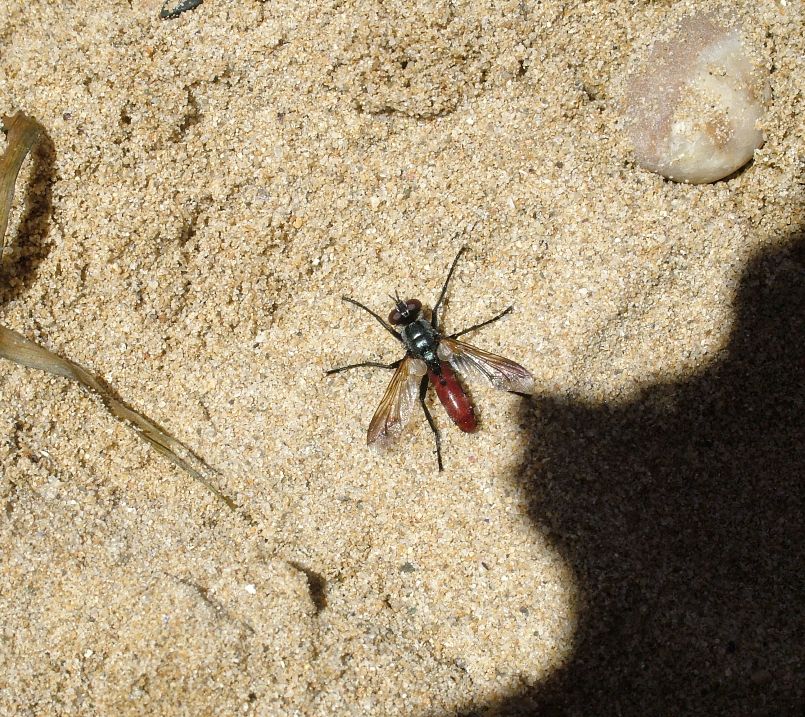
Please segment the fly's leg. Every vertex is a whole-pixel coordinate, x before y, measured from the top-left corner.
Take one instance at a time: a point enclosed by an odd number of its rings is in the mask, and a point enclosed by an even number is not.
[[[458,261],[461,256],[465,251],[467,247],[463,245],[457,254],[451,265],[440,295],[432,310],[432,325],[437,331],[439,330],[438,321],[438,312],[446,294],[447,289],[452,276]]]
[[[368,361],[335,368],[325,371],[325,375],[330,375],[355,368],[366,367],[371,367],[387,369],[397,369],[403,360],[401,359],[389,364],[384,364],[377,362]]]
[[[420,385],[419,398],[423,411],[434,436],[436,447],[436,453],[439,472],[443,471],[443,466],[441,452],[441,445],[440,434],[434,422],[430,412],[425,402],[425,398],[428,385],[428,376],[424,375]]]
[[[402,342],[403,340],[401,336],[395,331],[375,312],[363,304],[349,297],[343,296],[342,300],[348,303],[350,303],[364,310],[374,317],[382,326],[398,340]]]
[[[508,314],[513,310],[514,306],[509,306],[509,307],[497,315],[490,319],[472,326],[463,330],[450,335],[445,338],[453,339],[488,325],[502,318]]]

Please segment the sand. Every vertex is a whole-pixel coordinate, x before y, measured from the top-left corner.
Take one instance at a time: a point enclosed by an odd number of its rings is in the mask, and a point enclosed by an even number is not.
[[[172,20],[160,19],[161,1],[9,2],[0,5],[0,112],[26,111],[47,129],[49,151],[22,172],[3,265],[2,323],[97,373],[133,406],[161,424],[218,470],[218,487],[243,507],[236,512],[155,452],[76,384],[4,362],[0,389],[0,713],[6,715],[161,715],[800,714],[803,706],[803,295],[803,8],[800,2],[734,3],[749,41],[771,71],[773,98],[765,123],[767,141],[750,166],[726,181],[700,186],[674,184],[636,167],[621,125],[623,79],[670,20],[709,3],[543,2],[386,4],[374,1],[307,3],[210,0]],[[470,383],[482,426],[476,435],[461,434],[435,404],[446,470],[437,472],[431,436],[420,414],[397,449],[382,453],[365,447],[365,430],[390,376],[368,368],[325,378],[324,369],[363,360],[394,361],[400,348],[369,316],[339,300],[348,294],[386,315],[391,292],[434,302],[449,263],[466,244],[444,314],[448,330],[459,330],[514,303],[515,312],[471,339],[530,368],[539,389],[531,401]]]

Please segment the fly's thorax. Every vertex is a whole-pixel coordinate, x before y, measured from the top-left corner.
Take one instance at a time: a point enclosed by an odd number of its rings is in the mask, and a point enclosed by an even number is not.
[[[437,353],[439,345],[439,335],[430,323],[423,317],[402,328],[401,335],[409,353],[416,358],[423,360],[426,364],[430,365],[438,361]]]

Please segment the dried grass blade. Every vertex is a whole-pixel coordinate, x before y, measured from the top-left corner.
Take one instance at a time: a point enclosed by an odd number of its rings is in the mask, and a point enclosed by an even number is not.
[[[39,138],[42,130],[41,126],[36,122],[19,111],[12,117],[3,116],[3,124],[6,130],[8,145],[6,151],[0,159],[0,252],[4,248],[5,236],[14,194],[16,180],[23,162],[25,158]]]
[[[128,423],[149,443],[159,452],[200,482],[233,510],[238,507],[233,500],[224,494],[211,483],[208,476],[216,475],[214,470],[182,443],[174,438],[153,421],[123,403],[102,380],[74,362],[63,358],[8,328],[0,326],[0,356],[18,364],[41,370],[76,381],[86,388],[96,393],[115,417]],[[23,161],[41,135],[41,125],[19,112],[11,118],[4,117],[3,122],[7,131],[8,146],[0,161],[0,251],[3,246],[17,178]]]
[[[113,416],[131,424],[136,431],[159,452],[198,480],[232,508],[236,508],[234,502],[211,484],[205,474],[213,472],[204,462],[182,443],[171,436],[152,420],[132,409],[113,395],[111,389],[100,379],[76,363],[63,358],[33,342],[13,330],[0,326],[0,356],[22,365],[74,380],[99,395]]]

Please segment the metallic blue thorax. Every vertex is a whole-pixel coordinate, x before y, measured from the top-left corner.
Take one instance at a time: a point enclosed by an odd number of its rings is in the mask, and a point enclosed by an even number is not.
[[[439,363],[437,352],[440,337],[429,321],[423,318],[419,318],[401,329],[401,336],[409,354],[424,361],[431,368],[438,367]]]

